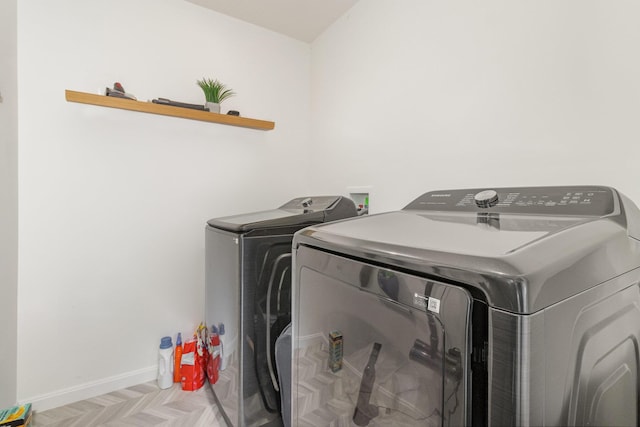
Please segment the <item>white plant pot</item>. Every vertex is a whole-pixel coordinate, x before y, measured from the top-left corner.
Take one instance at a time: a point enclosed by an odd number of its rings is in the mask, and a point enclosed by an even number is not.
[[[207,101],[205,105],[209,108],[210,113],[211,112],[216,113],[220,113],[220,104],[218,103],[208,102]]]

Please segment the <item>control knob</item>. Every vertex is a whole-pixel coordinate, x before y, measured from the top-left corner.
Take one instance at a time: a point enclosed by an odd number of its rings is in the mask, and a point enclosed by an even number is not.
[[[498,201],[498,195],[496,191],[492,190],[485,190],[478,193],[473,197],[475,201],[477,206],[481,208],[488,208],[496,205]]]

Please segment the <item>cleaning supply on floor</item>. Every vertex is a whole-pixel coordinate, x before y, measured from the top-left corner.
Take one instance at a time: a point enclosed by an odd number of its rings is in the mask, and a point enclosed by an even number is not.
[[[210,335],[209,331],[204,322],[201,322],[196,332],[197,340],[198,338],[197,349],[197,353],[196,357],[199,358],[199,361],[202,368],[203,382],[206,377],[206,370],[209,357]]]
[[[173,371],[174,367],[173,350],[172,340],[170,336],[162,337],[159,351],[158,362],[158,377],[157,375],[158,386],[162,389],[168,389],[173,383]]]
[[[181,359],[181,384],[182,390],[189,391],[194,391],[199,389],[204,385],[205,379],[205,374],[201,356],[198,355],[198,339],[195,337],[184,343],[183,353]]]
[[[173,375],[174,373],[173,382],[177,383],[181,382],[181,375],[180,371],[182,352],[183,354],[183,349],[181,337],[181,333],[178,333],[174,353],[174,368]]]
[[[31,403],[26,403],[28,404],[14,406],[10,408],[4,409],[0,409],[0,427],[26,427],[30,425],[32,413],[31,408]]]
[[[228,362],[228,357],[225,352],[230,349],[225,349],[225,340],[226,340],[224,323],[219,323],[218,330],[220,341],[220,372],[226,369]]]

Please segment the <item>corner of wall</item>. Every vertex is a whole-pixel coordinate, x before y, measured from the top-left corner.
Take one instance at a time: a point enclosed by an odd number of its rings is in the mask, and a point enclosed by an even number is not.
[[[17,294],[18,280],[17,276],[18,250],[18,190],[17,167],[17,52],[17,0],[0,1],[0,76],[4,76],[0,83],[1,98],[0,103],[0,237],[0,285],[0,334],[2,341],[0,348],[0,408],[15,405],[17,390]]]

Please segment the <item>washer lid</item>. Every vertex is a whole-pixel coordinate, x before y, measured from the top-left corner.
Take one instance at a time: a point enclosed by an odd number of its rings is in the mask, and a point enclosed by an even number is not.
[[[237,215],[212,219],[207,222],[208,226],[238,233],[244,233],[256,230],[293,226],[304,226],[356,216],[356,208],[352,200],[339,196],[314,196],[296,198],[275,209]]]
[[[466,284],[481,291],[491,306],[519,313],[531,313],[576,294],[640,266],[640,245],[631,232],[637,225],[640,214],[635,206],[611,188],[597,187],[604,190],[601,194],[603,202],[589,205],[569,204],[555,207],[528,203],[503,206],[499,203],[492,207],[477,206],[473,196],[480,191],[466,190],[427,193],[447,196],[428,197],[422,196],[401,211],[362,217],[340,222],[309,227],[294,236],[294,248],[301,244],[388,266]],[[520,195],[545,192],[550,189],[495,189],[499,196],[519,191]],[[447,199],[444,205],[417,204],[425,200],[435,201]],[[560,195],[557,186],[549,194]],[[538,213],[548,208],[548,215]],[[458,205],[462,199],[469,201]]]
[[[344,241],[373,242],[381,247],[401,247],[417,251],[440,252],[470,257],[489,257],[494,258],[505,257],[555,233],[582,223],[594,220],[580,217],[547,217],[504,215],[480,216],[473,214],[465,214],[415,211],[417,212],[401,211],[359,218],[357,221],[344,221],[326,228],[319,228],[315,236],[320,238],[329,232],[336,237],[340,236]],[[394,248],[391,252],[400,252]]]

